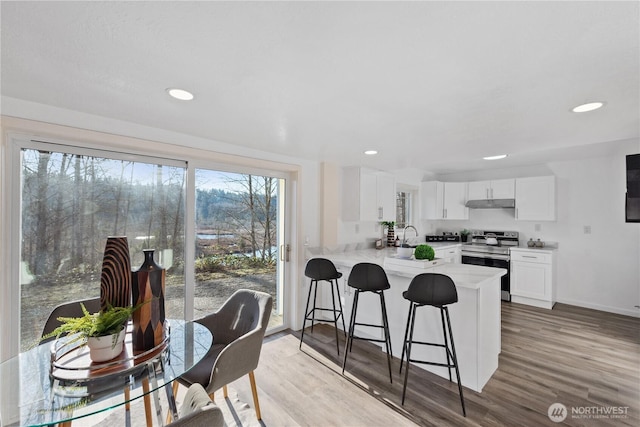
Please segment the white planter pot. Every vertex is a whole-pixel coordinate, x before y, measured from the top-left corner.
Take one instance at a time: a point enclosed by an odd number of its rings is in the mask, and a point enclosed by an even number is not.
[[[90,352],[90,357],[93,362],[101,362],[110,360],[120,355],[123,349],[123,345],[126,331],[126,327],[118,334],[114,346],[113,335],[97,337],[89,337],[87,342]]]
[[[409,259],[413,255],[414,249],[415,248],[402,247],[398,247],[396,251],[397,255],[398,258]]]

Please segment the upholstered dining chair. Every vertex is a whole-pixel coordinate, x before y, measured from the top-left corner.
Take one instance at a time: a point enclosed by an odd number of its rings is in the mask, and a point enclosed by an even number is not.
[[[177,392],[177,383],[187,386],[197,383],[201,384],[213,400],[215,392],[222,387],[225,399],[227,396],[227,385],[245,375],[249,375],[257,419],[261,420],[261,416],[254,373],[258,365],[263,340],[271,314],[272,306],[272,297],[267,293],[250,290],[242,289],[237,291],[214,313],[195,320],[205,326],[213,333],[213,345],[203,359],[174,382],[174,392]]]
[[[204,388],[199,383],[194,383],[188,389],[185,395],[184,401],[181,406],[179,412],[179,419],[173,422],[168,424],[168,426],[175,427],[222,427],[226,425],[222,411],[210,398]]]
[[[100,311],[100,296],[97,297],[73,301],[61,304],[55,307],[50,314],[43,328],[41,336],[44,336],[50,333],[62,324],[58,319],[60,317],[81,317],[83,314],[81,304],[84,304],[85,308],[91,313],[94,313]],[[44,343],[55,339],[55,337],[50,337],[43,340],[40,343]]]

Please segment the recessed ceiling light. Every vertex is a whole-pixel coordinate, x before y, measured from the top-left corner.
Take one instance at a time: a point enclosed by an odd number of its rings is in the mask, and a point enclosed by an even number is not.
[[[575,107],[571,110],[574,112],[580,113],[581,112],[586,112],[595,110],[600,108],[605,104],[602,102],[593,102],[589,103],[586,103]]]
[[[375,150],[368,150],[363,152],[365,153],[363,154],[370,155],[376,155],[378,152]]]
[[[187,100],[191,100],[195,97],[194,96],[193,94],[185,90],[176,88],[169,88],[165,90],[167,91],[167,93],[174,98],[187,101]]]
[[[496,160],[506,158],[507,156],[506,154],[503,154],[499,155],[483,157],[484,160]]]

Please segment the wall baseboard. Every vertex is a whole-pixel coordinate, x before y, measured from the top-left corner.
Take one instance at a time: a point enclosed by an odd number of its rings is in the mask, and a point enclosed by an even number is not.
[[[617,307],[613,307],[576,300],[568,299],[557,299],[556,302],[559,303],[571,305],[602,311],[623,315],[640,318],[640,309],[626,309]]]

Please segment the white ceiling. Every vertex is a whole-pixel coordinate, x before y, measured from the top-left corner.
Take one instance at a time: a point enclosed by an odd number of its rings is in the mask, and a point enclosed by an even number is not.
[[[383,169],[418,168],[441,173],[488,168],[507,168],[575,155],[640,135],[640,29],[639,2],[121,2],[1,2],[1,91],[4,96],[75,110],[282,154],[349,165],[360,164]],[[173,101],[165,92],[166,87],[179,87],[195,92],[196,99],[190,102]],[[575,105],[595,99],[606,102],[604,109],[579,115],[570,111]],[[486,162],[479,157],[508,152],[507,160]],[[380,155],[364,158],[364,149],[377,149]]]

